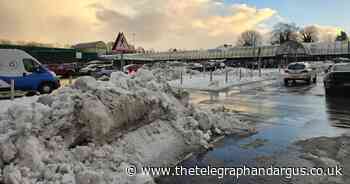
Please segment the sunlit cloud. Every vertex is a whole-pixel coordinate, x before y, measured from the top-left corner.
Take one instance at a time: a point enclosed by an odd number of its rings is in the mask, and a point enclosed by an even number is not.
[[[0,38],[15,41],[33,41],[47,43],[75,44],[75,43],[101,40],[106,41],[112,41],[120,30],[125,33],[132,44],[132,35],[136,35],[136,45],[165,51],[169,48],[184,48],[188,49],[203,48],[213,48],[224,43],[234,43],[241,32],[250,29],[256,29],[265,34],[269,32],[272,27],[267,24],[280,19],[277,11],[269,8],[260,9],[244,4],[227,4],[220,0],[107,0],[54,0],[50,1],[44,0],[14,0],[10,1],[0,1]],[[333,33],[333,29],[320,26],[320,29]]]
[[[330,42],[334,41],[340,29],[339,27],[330,26],[326,26],[314,24],[316,25],[312,25],[317,28],[319,36],[319,40],[322,42]]]

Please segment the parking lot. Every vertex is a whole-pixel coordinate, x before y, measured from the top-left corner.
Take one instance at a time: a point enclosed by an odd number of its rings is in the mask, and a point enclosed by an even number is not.
[[[269,166],[272,164],[275,166],[303,166],[307,167],[316,166],[320,166],[299,157],[302,153],[295,143],[301,140],[307,140],[311,138],[324,136],[329,137],[333,137],[340,136],[345,133],[349,133],[350,121],[349,99],[339,98],[329,98],[325,97],[321,76],[317,84],[307,85],[304,83],[299,83],[293,86],[285,87],[282,80],[262,86],[250,88],[237,88],[225,93],[217,95],[217,98],[212,99],[204,93],[193,94],[192,99],[196,104],[203,107],[218,106],[223,106],[230,111],[237,113],[240,118],[248,122],[256,123],[259,133],[248,138],[227,137],[216,144],[214,149],[210,151],[196,155],[180,164],[191,168],[196,165],[203,167],[209,166],[218,167],[236,167],[247,165],[252,167],[257,166]],[[269,184],[272,183],[306,183],[311,182],[322,183],[322,178],[312,177],[295,177],[292,179],[287,179],[283,177],[243,177],[233,183]],[[226,177],[221,180],[216,177],[199,177],[179,176],[177,177],[166,177],[160,178],[158,183],[162,184],[168,183],[172,184],[179,183],[189,184],[196,183],[214,183],[221,182],[226,184],[232,184],[233,177]],[[346,164],[341,166],[348,167]]]

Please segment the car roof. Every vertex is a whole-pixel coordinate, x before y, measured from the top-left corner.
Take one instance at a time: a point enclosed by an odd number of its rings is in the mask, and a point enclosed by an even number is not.
[[[289,65],[300,64],[309,65],[309,63],[303,62],[292,62],[294,63],[290,63]]]
[[[333,66],[338,66],[349,65],[350,63],[336,63],[338,64],[333,64]]]

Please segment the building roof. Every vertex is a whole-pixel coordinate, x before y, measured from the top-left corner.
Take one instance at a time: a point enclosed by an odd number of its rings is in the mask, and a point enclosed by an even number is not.
[[[102,41],[96,41],[96,42],[80,43],[73,46],[73,48],[80,49],[92,48],[96,48],[98,44],[102,44],[106,46],[106,44]]]

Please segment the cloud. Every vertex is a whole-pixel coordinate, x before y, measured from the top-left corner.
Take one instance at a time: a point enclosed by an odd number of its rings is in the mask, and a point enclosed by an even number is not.
[[[251,7],[244,4],[240,5],[233,5],[230,11],[233,13],[229,16],[210,16],[205,19],[196,20],[193,25],[197,28],[202,29],[206,29],[210,36],[214,36],[223,35],[231,33],[232,34],[236,34],[244,31],[248,29],[252,29],[261,23],[267,20],[276,14],[276,11],[268,8],[258,10],[252,7]]]
[[[166,50],[171,47],[176,48],[211,48],[224,43],[230,43],[234,42],[239,34],[247,29],[262,28],[267,32],[263,24],[279,14],[276,11],[268,8],[260,9],[243,4],[237,4],[229,5],[220,0],[109,0],[54,0],[50,1],[42,0],[12,0],[12,1],[0,1],[0,17],[2,17],[0,24],[0,38],[20,41],[33,41],[49,43],[72,43],[100,40],[109,41],[115,39],[116,34],[120,31],[125,32],[131,42],[131,35],[135,32],[137,45],[143,46],[147,48],[154,48],[162,50]]]
[[[253,29],[264,22],[272,18],[277,12],[271,9],[257,9],[244,4],[239,4],[229,5],[225,4],[221,1],[207,0],[167,0],[157,1],[145,0],[137,3],[129,3],[130,9],[138,9],[137,13],[123,15],[116,9],[106,7],[101,4],[96,9],[96,14],[98,19],[103,25],[106,32],[115,32],[120,30],[129,33],[136,33],[137,42],[148,47],[153,47],[165,49],[170,47],[181,48],[207,48],[214,47],[223,43],[234,42],[239,34],[244,31],[249,29]]]
[[[61,0],[59,1],[33,0],[29,1],[25,0],[15,0],[11,1],[0,1],[0,15],[1,19],[0,24],[0,38],[18,41],[54,42],[69,43],[80,40],[87,40],[96,37],[94,25],[96,19],[95,17],[89,8],[85,7],[86,4],[80,1]],[[84,2],[92,2],[91,0],[87,0]]]
[[[312,25],[317,29],[319,36],[319,41],[323,42],[327,42],[334,41],[339,31],[339,29],[338,27],[328,26],[319,25],[315,24],[316,25]]]

